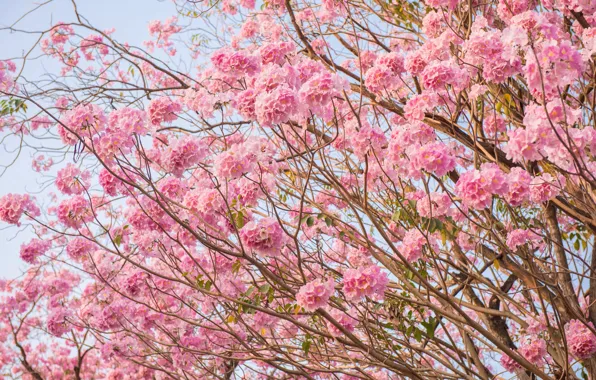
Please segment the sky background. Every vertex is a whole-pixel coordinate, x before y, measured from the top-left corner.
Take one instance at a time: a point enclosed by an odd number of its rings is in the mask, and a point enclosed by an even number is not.
[[[173,3],[167,0],[76,0],[78,11],[93,25],[100,29],[115,28],[114,37],[121,42],[125,41],[140,47],[143,41],[149,39],[147,27],[150,20],[164,20],[176,13]],[[39,31],[47,29],[58,21],[74,21],[73,7],[71,0],[35,1],[26,0],[0,0],[0,29],[13,25],[17,20],[40,4],[49,3],[27,16],[17,23],[15,28],[27,31]],[[23,152],[17,161],[8,168],[0,178],[0,196],[9,193],[28,193],[34,195],[42,189],[44,183],[39,181],[40,175],[32,171],[31,164],[33,152],[29,150]],[[9,279],[20,275],[25,264],[19,257],[19,246],[34,235],[24,229],[0,223],[0,278]],[[20,57],[35,44],[38,35],[12,32],[8,30],[0,30],[0,60]],[[23,74],[29,80],[35,79],[47,71],[59,71],[58,66],[49,60],[29,62]],[[0,165],[4,166],[13,162],[16,139],[2,140],[4,134],[0,134]],[[16,65],[20,67],[20,62],[15,60]],[[45,196],[39,193],[38,198]]]

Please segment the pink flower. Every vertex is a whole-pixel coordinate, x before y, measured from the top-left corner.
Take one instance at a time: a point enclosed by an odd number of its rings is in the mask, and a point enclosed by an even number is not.
[[[447,194],[443,193],[438,193],[434,192],[429,195],[424,194],[424,196],[418,200],[416,205],[419,215],[423,217],[438,217],[443,216],[449,214],[450,210],[450,206],[452,202],[451,198]]]
[[[66,249],[66,253],[73,259],[77,260],[90,253],[93,249],[93,243],[87,239],[80,237],[76,237],[68,242]]]
[[[78,134],[79,138],[88,138],[96,135],[100,132],[104,130],[107,122],[107,118],[101,108],[94,104],[80,104],[71,110],[65,111],[60,119],[60,123],[64,125],[73,132]],[[58,130],[63,142],[70,145],[74,145],[78,140],[77,136],[70,132],[60,124]]]
[[[521,345],[518,351],[523,357],[533,364],[538,366],[542,366],[547,355],[546,342],[542,339],[535,339],[528,339],[525,344]]]
[[[51,166],[53,165],[53,162],[52,158],[47,158],[43,155],[38,155],[40,156],[36,156],[33,160],[32,165],[33,170],[37,172],[48,171]]]
[[[438,97],[434,94],[430,94],[425,93],[420,95],[415,95],[408,101],[404,107],[405,117],[409,120],[423,120],[425,117],[425,113],[430,111],[437,105]]]
[[[565,336],[570,354],[581,360],[584,360],[592,357],[596,351],[596,337],[588,327],[578,320],[571,320],[565,327]],[[589,327],[593,327],[592,323],[588,322]]]
[[[559,195],[561,188],[565,186],[565,179],[561,175],[558,182],[551,174],[545,173],[538,177],[533,178],[530,184],[530,200],[535,203],[541,203],[549,200]]]
[[[139,109],[128,107],[126,107],[121,109],[111,112],[108,119],[109,123],[109,128],[116,132],[123,132],[128,135],[134,134],[141,135],[145,135],[148,131],[148,124],[147,115],[145,111]]]
[[[200,140],[192,136],[186,136],[174,141],[162,155],[162,160],[164,168],[180,178],[185,170],[198,163],[207,155],[207,148],[202,140]]]
[[[279,42],[275,43],[269,43],[262,46],[259,50],[263,64],[274,63],[281,65],[283,64],[285,55],[295,50],[295,44],[288,42]]]
[[[375,66],[383,66],[388,67],[395,76],[399,76],[401,74],[405,71],[404,64],[404,58],[399,54],[395,52],[391,52],[380,56],[376,59]]]
[[[236,75],[255,75],[260,69],[260,58],[257,56],[248,54],[244,51],[234,51],[228,48],[224,48],[215,52],[212,57],[211,60],[215,67],[221,72]]]
[[[179,103],[174,101],[170,97],[165,96],[152,100],[149,105],[148,111],[151,123],[156,126],[160,125],[164,122],[171,122],[175,121],[179,117],[175,114],[182,111],[182,107]]]
[[[456,194],[461,197],[465,205],[478,209],[483,209],[489,207],[491,203],[493,194],[498,195],[503,195],[507,192],[508,188],[505,175],[496,164],[489,163],[482,165],[480,170],[471,170],[461,175],[455,187]]]
[[[347,300],[356,301],[366,296],[373,296],[382,299],[384,295],[384,291],[389,281],[386,273],[382,272],[380,268],[376,265],[371,265],[367,267],[362,267],[355,269],[350,269],[346,270],[343,280],[343,290]]]
[[[238,145],[235,146],[218,155],[214,162],[216,175],[221,178],[233,179],[241,177],[242,175],[250,170],[252,166],[252,163],[244,153],[238,151]]]
[[[240,231],[240,236],[244,245],[249,249],[259,254],[263,255],[276,256],[280,254],[280,250],[283,243],[283,231],[276,219],[270,218],[264,218],[257,221],[252,221],[246,224]]]
[[[69,195],[77,195],[82,193],[89,187],[90,173],[87,171],[82,171],[72,164],[70,163],[65,167],[58,171],[55,183],[58,190],[64,194]]]
[[[365,124],[359,131],[351,130],[348,133],[349,142],[353,148],[354,154],[361,159],[364,159],[367,154],[371,153],[380,158],[383,154],[383,148],[386,146],[387,142],[386,138],[382,130],[378,127],[374,127],[369,124]]]
[[[332,102],[335,97],[341,96],[341,91],[347,89],[347,85],[340,77],[329,72],[324,72],[315,75],[303,84],[299,92],[300,99],[308,106],[310,111],[316,115],[325,119],[330,119],[333,115],[333,107]]]
[[[234,105],[240,115],[247,119],[256,119],[255,105],[257,94],[257,92],[252,89],[248,89],[237,93],[234,99]]]
[[[507,355],[503,354],[501,357],[500,362],[504,369],[508,371],[509,372],[514,373],[522,369],[522,366],[516,361]]]
[[[331,278],[326,281],[319,279],[310,282],[301,287],[296,295],[297,304],[304,308],[308,312],[316,311],[316,309],[327,305],[329,299],[334,292],[334,280]]]
[[[21,245],[20,250],[20,257],[26,262],[30,264],[36,263],[38,257],[45,253],[52,247],[52,242],[39,239],[32,239],[29,243]]]
[[[214,189],[209,189],[199,188],[192,191],[187,192],[184,198],[183,204],[191,210],[191,211],[199,214],[203,220],[209,223],[213,223],[216,215],[222,211],[225,205],[224,200],[218,190]]]
[[[504,150],[507,154],[507,158],[515,162],[534,161],[542,159],[542,156],[539,151],[534,139],[531,136],[529,131],[525,129],[519,128],[508,133],[509,140]]]
[[[518,206],[525,202],[529,200],[530,192],[530,185],[532,178],[529,173],[522,168],[516,167],[511,169],[510,173],[507,176],[508,187],[508,191],[505,195],[505,199],[513,206]]]
[[[351,316],[351,310],[343,311],[333,309],[330,314],[343,328],[349,332],[353,332],[358,322],[358,320]],[[335,337],[343,336],[343,332],[331,322],[327,320],[327,328],[330,334]]]
[[[430,173],[432,173],[440,177],[443,176],[455,168],[456,164],[455,160],[455,156],[453,152],[446,144],[439,142],[434,142],[436,143],[427,144],[420,147],[412,147],[410,155],[410,159],[413,167],[418,170],[422,169]]]
[[[66,308],[62,307],[52,309],[47,319],[47,328],[50,333],[56,336],[61,336],[70,331],[72,328],[67,319],[70,315]]]
[[[422,83],[427,90],[446,92],[446,85],[451,85],[454,89],[458,90],[466,87],[469,79],[466,71],[462,69],[453,61],[435,61],[425,67],[421,74]]]
[[[366,72],[365,81],[365,85],[371,92],[379,94],[387,91],[391,91],[396,89],[399,84],[398,79],[389,67],[382,65],[372,67]]]
[[[513,251],[516,251],[518,247],[529,243],[532,246],[536,245],[541,240],[539,236],[532,232],[527,230],[519,229],[515,229],[508,233],[506,241],[507,246]]]
[[[444,24],[444,17],[442,14],[432,11],[427,13],[423,20],[422,25],[422,29],[423,33],[424,33],[430,37],[435,38],[439,36],[445,28]]]
[[[93,214],[89,202],[82,196],[78,195],[62,201],[58,207],[57,214],[58,219],[65,227],[79,228],[85,223],[87,223],[93,220]]]
[[[499,116],[495,116],[494,114],[491,114],[486,117],[484,121],[484,125],[483,129],[487,137],[492,138],[497,134],[502,132],[506,132],[506,124],[503,118]]]
[[[213,116],[214,107],[217,102],[217,98],[209,93],[206,89],[202,88],[197,90],[190,88],[185,91],[183,101],[186,106],[191,110],[197,112],[204,118],[209,118]]]
[[[19,221],[22,215],[26,212],[31,216],[35,217],[40,215],[40,210],[34,203],[32,199],[29,195],[8,194],[0,197],[0,220],[12,224],[20,225]]]
[[[100,172],[98,177],[99,183],[102,187],[107,195],[112,196],[116,196],[121,186],[121,182],[106,169],[104,167]]]
[[[407,231],[404,236],[400,250],[401,254],[405,257],[408,262],[414,262],[420,259],[422,256],[424,246],[428,244],[429,242],[425,236],[418,230],[418,229],[414,228]],[[433,249],[437,248],[434,242],[434,238],[430,235],[429,238],[430,242]]]
[[[287,122],[291,118],[298,115],[300,107],[298,96],[295,92],[286,85],[282,85],[271,92],[257,97],[255,105],[255,110],[258,121],[264,126],[273,126],[271,125]]]

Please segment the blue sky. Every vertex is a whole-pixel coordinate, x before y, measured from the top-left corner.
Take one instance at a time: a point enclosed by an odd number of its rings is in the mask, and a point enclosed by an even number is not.
[[[147,29],[148,21],[156,19],[163,20],[175,13],[174,4],[169,0],[77,0],[78,11],[92,24],[100,29],[116,28],[114,36],[117,40],[140,46],[144,40],[150,39]],[[49,3],[16,23],[15,29],[30,31],[38,31],[47,29],[58,21],[74,21],[74,14],[71,0],[36,1],[28,0],[0,0],[0,29],[13,25],[17,20],[40,4]],[[0,222],[0,278],[12,278],[18,276],[26,265],[20,259],[18,253],[21,244],[33,235],[26,231]],[[0,179],[0,196],[9,193],[29,193],[34,194],[41,189],[42,184],[39,180],[39,174],[32,171],[31,166],[32,151],[24,151],[16,162],[10,166]],[[0,59],[18,58],[23,55],[23,51],[31,48],[39,36],[0,30]],[[57,71],[57,66],[49,60],[28,63],[23,75],[30,80],[37,78],[45,71]],[[0,165],[6,165],[13,160],[14,154],[6,152],[13,150],[16,143],[15,139],[7,141],[0,149]],[[20,61],[14,61],[19,65]]]

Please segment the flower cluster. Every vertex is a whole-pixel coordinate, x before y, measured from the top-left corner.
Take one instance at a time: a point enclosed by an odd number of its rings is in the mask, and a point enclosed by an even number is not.
[[[587,325],[578,320],[573,319],[565,327],[565,337],[569,351],[573,356],[581,360],[590,359],[596,352],[596,335],[590,330],[590,326],[593,330],[593,326],[590,321]]]
[[[55,182],[57,189],[65,195],[77,195],[82,193],[89,187],[90,173],[87,171],[82,171],[74,165],[69,163],[66,167],[59,170]]]
[[[165,96],[157,98],[151,101],[148,108],[149,118],[152,125],[158,126],[165,122],[171,122],[175,121],[178,117],[177,113],[182,112],[182,107],[179,102],[172,100],[170,97]]]
[[[26,212],[31,216],[35,217],[40,215],[40,211],[33,201],[33,199],[28,195],[20,195],[11,193],[0,197],[0,220],[12,224],[19,225],[20,217]]]
[[[384,295],[384,291],[389,281],[386,273],[382,272],[380,266],[374,265],[346,270],[343,279],[343,290],[347,299],[352,300],[358,300],[364,297],[374,297],[382,299]]]
[[[329,279],[325,281],[320,279],[318,279],[308,283],[301,287],[296,295],[297,304],[309,312],[315,311],[318,308],[326,306],[335,289],[334,288],[335,283],[333,279]]]
[[[240,231],[240,236],[244,245],[249,249],[261,255],[275,256],[279,255],[284,239],[284,234],[282,229],[277,220],[273,218],[263,218],[257,221],[252,221],[246,224]]]
[[[50,241],[38,239],[32,239],[29,243],[21,245],[20,250],[20,255],[21,259],[26,262],[32,264],[36,262],[38,257],[44,254],[51,248],[52,244]]]

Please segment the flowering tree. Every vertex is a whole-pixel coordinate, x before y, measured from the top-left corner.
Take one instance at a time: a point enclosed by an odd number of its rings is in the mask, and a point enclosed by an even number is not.
[[[173,2],[173,17],[149,22],[150,39],[142,46],[131,45],[91,25],[72,1],[72,19],[35,32],[40,39],[21,57],[0,61],[0,124],[4,143],[18,156],[22,146],[35,151],[31,171],[51,180],[52,195],[10,194],[0,197],[0,221],[30,230],[36,237],[21,246],[20,257],[29,264],[23,276],[1,282],[0,363],[6,377],[37,379],[171,379],[492,379],[496,377],[531,379],[596,379],[596,113],[596,3],[588,0],[393,1],[375,0],[278,0],[255,4],[254,0],[225,0]],[[34,56],[59,63],[61,72],[25,79],[21,73]]]

